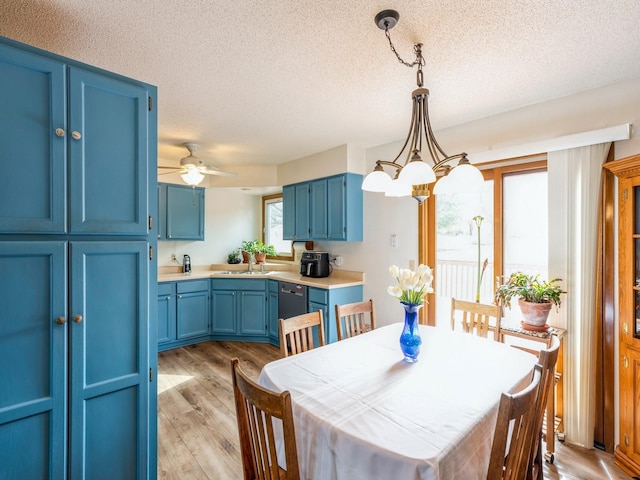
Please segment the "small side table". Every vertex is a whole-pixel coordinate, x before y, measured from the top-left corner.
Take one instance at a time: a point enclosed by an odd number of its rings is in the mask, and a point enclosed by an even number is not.
[[[555,438],[557,434],[557,439],[564,442],[563,407],[563,382],[562,378],[563,364],[563,340],[567,332],[565,329],[551,326],[547,332],[539,332],[523,329],[521,325],[503,321],[501,322],[500,341],[506,344],[505,337],[511,337],[523,339],[529,342],[538,342],[543,343],[547,349],[551,344],[551,340],[554,335],[558,337],[560,343],[555,375],[555,386],[550,393],[550,397],[547,402],[546,411],[546,424],[543,429],[547,450],[545,454],[545,459],[548,463],[552,464],[554,460],[555,444]],[[550,424],[550,419],[553,419],[551,435],[547,435]],[[532,347],[532,353],[536,353]],[[524,349],[528,349],[524,345]]]

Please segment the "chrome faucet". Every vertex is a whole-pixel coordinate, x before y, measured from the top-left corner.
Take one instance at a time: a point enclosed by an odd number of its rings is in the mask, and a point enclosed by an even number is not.
[[[264,273],[264,263],[260,263],[260,273]]]
[[[248,272],[252,272],[253,270],[253,258],[251,254],[249,255],[248,264]]]

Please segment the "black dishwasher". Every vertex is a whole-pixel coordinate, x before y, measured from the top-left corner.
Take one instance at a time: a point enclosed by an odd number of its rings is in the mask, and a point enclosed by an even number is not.
[[[288,318],[302,314],[307,313],[307,286],[289,282],[279,281],[278,306],[278,318]]]

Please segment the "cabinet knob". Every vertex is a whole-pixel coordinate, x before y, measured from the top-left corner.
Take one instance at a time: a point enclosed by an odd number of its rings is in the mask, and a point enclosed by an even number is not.
[[[76,140],[80,140],[82,137],[81,133],[77,131],[73,131],[72,134],[72,138]]]
[[[182,299],[184,297],[182,295],[178,295],[177,297],[178,299]]]
[[[171,297],[169,295],[168,297],[167,295],[166,300],[169,301]]]
[[[83,319],[82,315],[78,315],[80,314],[73,316],[73,321],[76,323],[81,323]]]
[[[61,325],[65,324],[66,320],[65,317],[61,316],[57,318],[56,319],[56,323],[57,325]]]
[[[61,128],[56,128],[55,130],[55,134],[59,137],[64,137],[65,135],[65,130]]]

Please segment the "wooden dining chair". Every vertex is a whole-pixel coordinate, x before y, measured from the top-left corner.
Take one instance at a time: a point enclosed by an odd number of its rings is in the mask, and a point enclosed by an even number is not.
[[[321,310],[316,311],[284,319],[279,319],[279,330],[280,346],[282,357],[286,357],[290,354],[296,354],[315,348],[314,335],[314,328],[317,327],[318,346],[323,346],[326,344],[323,324],[323,315]]]
[[[267,389],[252,381],[241,369],[237,358],[231,359],[233,390],[234,394],[244,476],[244,480],[299,480],[299,470],[293,417],[290,393],[286,391],[278,394]],[[286,464],[286,470],[278,466],[273,423],[273,418],[282,420],[282,426]]]
[[[497,305],[490,305],[460,300],[452,298],[451,305],[451,327],[454,331],[457,318],[461,312],[461,320],[462,328],[465,332],[474,334],[481,337],[488,338],[488,333],[492,332],[493,340],[500,341],[500,337],[501,307]]]
[[[553,401],[553,391],[555,380],[555,368],[559,354],[560,340],[554,335],[551,340],[550,348],[539,351],[538,358],[538,362],[541,367],[541,376],[539,393],[536,400],[534,424],[534,439],[531,447],[530,460],[530,466],[527,471],[527,480],[543,480],[543,460],[542,447],[543,429],[545,441],[548,443],[550,438],[555,434],[554,418],[547,418],[545,430],[543,426],[545,415],[545,411],[550,411],[546,408],[549,401]]]
[[[522,480],[526,478],[529,463],[532,444],[535,435],[534,428],[536,408],[536,401],[540,387],[541,373],[542,367],[536,364],[531,383],[523,390],[515,394],[503,393],[501,397],[495,427],[487,476],[487,480]]]
[[[335,305],[335,312],[337,327],[337,338],[340,340],[354,336],[375,329],[375,318],[374,301],[371,299],[367,301],[339,305]]]

